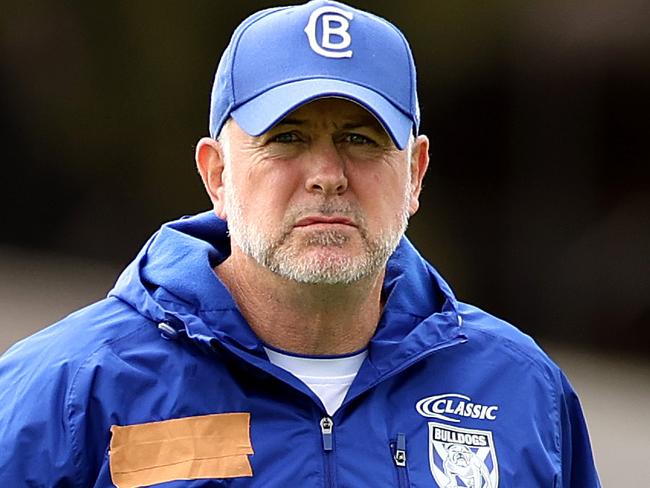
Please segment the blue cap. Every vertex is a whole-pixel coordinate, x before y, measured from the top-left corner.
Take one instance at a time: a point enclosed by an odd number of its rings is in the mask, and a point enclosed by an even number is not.
[[[398,148],[405,149],[410,133],[417,134],[420,119],[416,85],[416,72],[413,57],[405,37],[394,25],[379,17],[334,1],[315,0],[303,5],[268,9],[253,14],[238,26],[219,63],[212,91],[209,134],[215,139],[231,115],[244,131],[255,136],[264,133],[289,113],[305,103],[318,98],[331,97],[345,98],[361,104],[379,120]]]

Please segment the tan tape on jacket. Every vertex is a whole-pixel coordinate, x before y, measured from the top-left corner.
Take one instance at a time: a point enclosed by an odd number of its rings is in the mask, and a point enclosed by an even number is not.
[[[129,488],[154,484],[177,480],[188,480],[206,478],[228,478],[246,476],[252,476],[252,470],[247,456],[253,453],[249,432],[250,422],[250,413],[223,413],[124,426],[111,426],[112,437],[109,456],[112,481],[119,488]]]

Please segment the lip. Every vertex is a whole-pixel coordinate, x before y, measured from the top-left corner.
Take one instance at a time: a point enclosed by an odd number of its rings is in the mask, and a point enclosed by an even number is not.
[[[335,216],[308,216],[301,219],[297,221],[294,227],[304,227],[312,225],[330,224],[330,225],[334,224],[351,226],[352,227],[357,227],[353,220],[347,217],[343,216]]]

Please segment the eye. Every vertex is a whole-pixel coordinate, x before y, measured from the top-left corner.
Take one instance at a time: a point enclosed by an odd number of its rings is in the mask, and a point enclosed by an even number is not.
[[[283,132],[275,135],[270,138],[269,142],[273,142],[277,143],[286,144],[298,142],[301,140],[295,132]]]
[[[350,133],[345,136],[345,140],[349,143],[355,145],[376,145],[376,142],[370,138],[364,135],[356,133]]]

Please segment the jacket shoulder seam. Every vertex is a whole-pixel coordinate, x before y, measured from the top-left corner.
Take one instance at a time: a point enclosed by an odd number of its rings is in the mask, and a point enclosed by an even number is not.
[[[134,335],[150,325],[146,323],[123,335],[114,338],[108,341],[103,343],[87,355],[76,370],[70,383],[69,392],[67,396],[66,405],[67,416],[66,420],[70,429],[71,449],[73,454],[72,459],[74,465],[79,475],[79,479],[83,479],[83,450],[79,441],[77,438],[78,434],[77,430],[73,421],[73,399],[76,393],[77,382],[83,370],[85,370],[90,362],[95,357],[104,349],[112,346]],[[84,486],[75,482],[75,485],[80,487]],[[149,320],[145,318],[149,323]]]
[[[537,359],[530,354],[516,342],[511,339],[483,330],[477,328],[471,327],[473,331],[497,340],[507,342],[509,349],[514,352],[523,357],[539,371],[545,379],[550,393],[551,404],[553,405],[553,416],[554,432],[553,439],[554,455],[558,466],[561,466],[561,443],[559,438],[562,427],[561,426],[560,401],[558,392],[558,388],[562,385],[558,383],[557,378],[553,378],[552,372],[558,370],[550,358],[548,358],[548,367],[543,367],[543,362]],[[547,357],[545,351],[540,351],[543,356]]]
[[[550,385],[555,384],[555,382],[547,369],[553,369],[552,367],[546,368],[542,367],[543,362],[537,359],[523,348],[515,341],[507,337],[477,328],[471,327],[471,330],[481,334],[485,335],[502,342],[507,342],[509,350],[516,352],[519,355],[524,357],[537,369],[542,373]],[[553,364],[549,357],[549,366],[553,366]],[[546,354],[540,350],[543,358]]]

